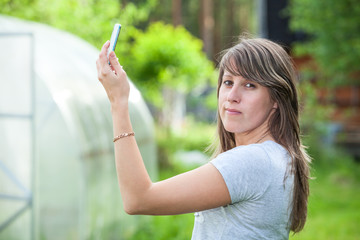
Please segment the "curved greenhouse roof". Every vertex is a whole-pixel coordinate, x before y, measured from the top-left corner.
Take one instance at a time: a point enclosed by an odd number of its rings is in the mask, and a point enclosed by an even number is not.
[[[8,236],[12,239],[31,239],[43,237],[47,239],[79,239],[94,236],[105,236],[106,230],[116,222],[122,223],[116,228],[125,231],[127,224],[132,224],[121,212],[120,200],[113,160],[112,123],[109,104],[105,92],[97,79],[96,64],[99,50],[81,39],[70,34],[41,24],[20,20],[0,15],[0,136],[0,212],[0,237]],[[146,165],[152,177],[156,178],[156,152],[153,128],[153,121],[149,111],[138,90],[131,83],[130,102],[130,114],[137,140]]]

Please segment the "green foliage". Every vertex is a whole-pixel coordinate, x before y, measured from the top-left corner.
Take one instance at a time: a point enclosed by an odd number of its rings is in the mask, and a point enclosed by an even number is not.
[[[161,90],[165,87],[185,93],[198,84],[206,83],[206,79],[210,77],[213,71],[213,66],[202,51],[202,42],[194,37],[184,28],[180,26],[175,28],[171,25],[166,25],[160,22],[157,22],[150,25],[146,32],[142,32],[138,31],[134,36],[135,38],[131,48],[131,54],[123,61],[128,74],[141,90],[142,94],[155,105],[159,106],[163,101]]]
[[[210,141],[214,138],[216,131],[216,126],[212,124],[203,123],[194,121],[191,117],[187,117],[185,125],[182,132],[178,134],[171,132],[170,133],[162,127],[158,126],[156,130],[156,135],[159,155],[158,160],[161,168],[165,168],[169,167],[177,169],[177,164],[174,160],[174,154],[178,151],[191,151],[195,150],[203,152],[207,149],[210,144]],[[212,153],[208,153],[209,155]]]
[[[118,22],[122,24],[123,28],[120,35],[120,40],[123,46],[116,50],[124,52],[128,48],[126,45],[129,38],[130,38],[134,28],[143,21],[147,20],[150,12],[157,4],[157,0],[149,0],[136,6],[132,3],[128,3],[126,6],[122,6],[119,0],[103,0],[99,1],[89,0],[0,0],[0,13],[3,14],[25,19],[44,23],[72,33],[84,39],[94,45],[100,48],[104,42],[110,38],[111,33],[114,23]]]
[[[160,240],[186,240],[191,239],[192,231],[193,227],[194,215],[192,214],[183,214],[185,215],[162,216],[158,216],[148,217],[147,221],[142,222],[140,225],[141,227],[137,230],[135,234],[130,237],[125,239],[132,240],[140,240],[138,239],[144,240],[148,239],[155,240],[153,239]]]
[[[302,74],[303,78],[301,82],[298,86],[299,91],[301,108],[300,119],[300,124],[303,131],[305,135],[309,135],[316,138],[321,137],[325,135],[327,131],[327,127],[330,122],[329,116],[334,112],[334,106],[321,104],[318,98],[318,90],[315,85],[311,84],[308,78],[313,75],[314,73],[307,71],[303,71]],[[305,76],[309,74],[310,76]]]
[[[340,151],[335,152],[332,150],[332,154],[327,154],[328,157],[314,163],[312,174],[315,178],[310,181],[310,193],[308,215],[308,220],[303,231],[289,238],[294,239],[309,240],[316,239],[320,240],[324,239],[339,240],[346,239],[353,240],[357,239],[360,234],[360,230],[358,226],[360,219],[358,209],[360,209],[360,166],[345,154]],[[322,157],[311,151],[309,152],[316,158]],[[326,155],[322,154],[323,158]]]
[[[318,99],[318,91],[315,85],[311,84],[309,80],[313,78],[316,73],[311,71],[303,71],[301,76],[302,80],[299,85],[301,104],[302,108],[300,121],[304,136],[304,143],[308,148],[309,155],[313,158],[312,169],[312,176],[314,179],[310,181],[310,191],[308,215],[308,219],[304,229],[300,233],[290,237],[290,239],[331,239],[335,240],[339,239],[357,239],[360,233],[357,223],[360,218],[355,209],[359,209],[360,195],[360,166],[350,157],[340,149],[332,144],[323,140],[329,137],[330,116],[334,110],[334,106],[321,104]]]
[[[317,73],[319,78],[327,79],[326,85],[341,85],[354,83],[359,84],[358,79],[353,75],[359,72],[360,68],[358,63],[360,58],[360,6],[358,0],[331,0],[325,1],[303,0],[291,0],[289,10],[291,17],[291,28],[296,31],[302,31],[310,35],[310,41],[305,44],[297,44],[297,53],[301,55],[306,54],[313,56],[320,67],[322,71]]]

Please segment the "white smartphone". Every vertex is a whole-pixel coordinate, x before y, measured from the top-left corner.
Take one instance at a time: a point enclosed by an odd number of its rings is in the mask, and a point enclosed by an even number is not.
[[[117,24],[119,23],[115,24],[111,35],[110,41],[110,45],[107,52],[108,63],[110,64],[109,57],[109,55],[111,51],[115,51],[115,49],[117,42],[121,27],[121,24]]]

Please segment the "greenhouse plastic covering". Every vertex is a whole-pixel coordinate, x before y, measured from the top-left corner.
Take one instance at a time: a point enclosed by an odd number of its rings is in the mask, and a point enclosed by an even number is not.
[[[108,239],[107,234],[116,232],[124,237],[136,228],[136,217],[130,217],[123,213],[114,164],[112,123],[109,104],[105,92],[97,79],[96,62],[99,50],[83,40],[68,33],[41,24],[24,21],[0,15],[0,235],[0,239]],[[138,90],[131,83],[130,104],[130,114],[137,140],[147,168],[153,180],[157,176],[156,151],[152,117]]]

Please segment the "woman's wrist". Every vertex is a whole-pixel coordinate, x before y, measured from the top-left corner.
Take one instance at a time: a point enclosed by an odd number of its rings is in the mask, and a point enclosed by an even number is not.
[[[123,133],[126,133],[133,132],[130,119],[129,112],[128,103],[118,102],[113,102],[111,105],[111,112],[113,121],[114,135],[119,135]]]
[[[112,113],[117,112],[128,112],[128,101],[127,99],[125,100],[114,100],[110,102],[111,107],[111,111]]]

